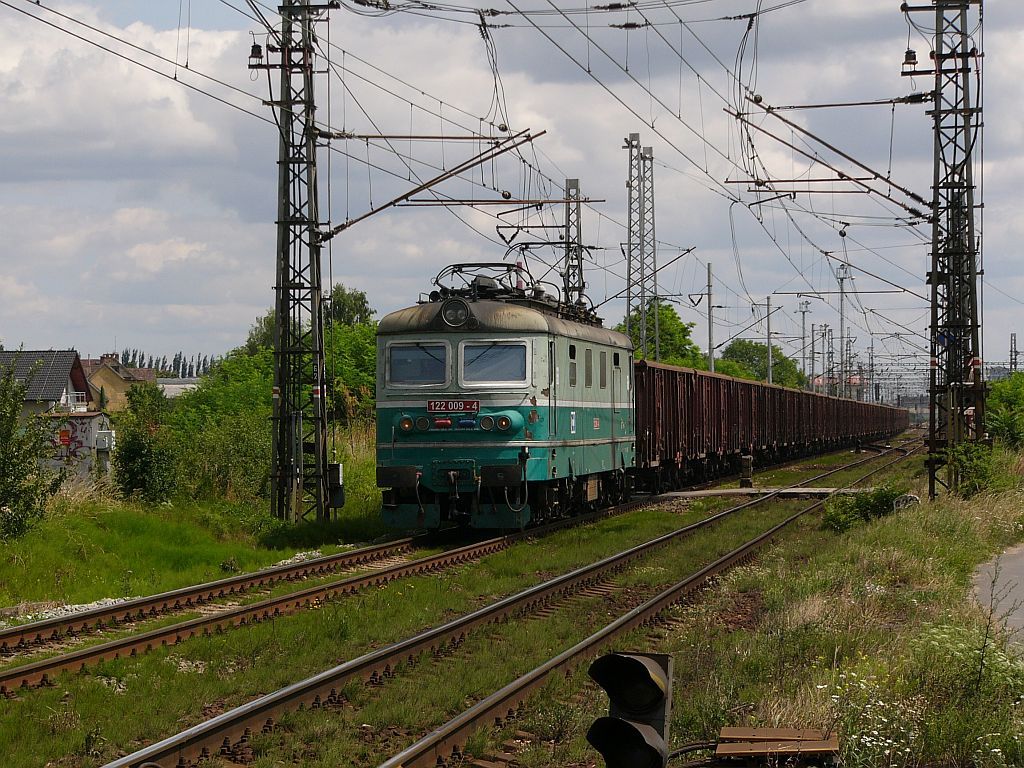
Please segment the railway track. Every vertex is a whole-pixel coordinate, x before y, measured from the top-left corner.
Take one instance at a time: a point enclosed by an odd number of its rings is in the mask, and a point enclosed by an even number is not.
[[[347,683],[357,680],[380,682],[393,676],[396,669],[419,658],[424,652],[441,653],[447,648],[461,644],[470,632],[515,616],[542,611],[556,601],[585,589],[600,588],[603,581],[639,558],[740,511],[763,504],[781,493],[878,459],[875,455],[827,471],[789,487],[730,508],[697,522],[510,596],[437,627],[371,652],[307,679],[262,697],[108,764],[108,768],[145,768],[180,766],[218,755],[235,756],[244,755],[251,735],[273,728],[283,714],[305,708],[315,708],[339,704],[341,690]],[[818,502],[787,521],[818,507],[824,502]],[[769,534],[782,529],[776,526]],[[891,448],[886,454],[900,450]]]
[[[270,587],[283,582],[322,577],[338,571],[356,568],[410,553],[428,542],[431,534],[423,534],[279,566],[176,589],[71,614],[0,629],[0,658],[118,626],[195,609],[215,601]],[[704,488],[737,479],[739,474],[696,485],[692,488]],[[764,469],[775,469],[804,461],[799,459],[782,465],[773,465]],[[534,536],[542,529],[531,530]],[[587,522],[592,518],[582,518]]]
[[[270,568],[134,599],[69,615],[0,629],[0,657],[68,638],[75,637],[116,625],[131,623],[178,611],[190,610],[214,601],[283,582],[327,575],[335,571],[368,565],[374,562],[411,552],[424,537],[409,537],[376,545]]]
[[[448,550],[439,554],[396,563],[341,579],[218,611],[210,611],[199,617],[81,648],[17,666],[0,668],[0,695],[12,695],[20,689],[49,684],[63,671],[76,671],[99,662],[135,655],[196,637],[285,615],[335,598],[412,575],[437,572],[498,552],[525,538],[547,535],[570,526],[585,524],[609,516],[623,514],[657,502],[661,497],[651,496],[600,511]],[[423,535],[231,578],[130,601],[69,617],[10,628],[0,635],[0,642],[14,643],[6,647],[23,649],[65,639],[106,626],[151,618],[177,610],[188,610],[227,596],[289,580],[324,575],[342,568],[371,564],[411,552],[428,539]],[[873,455],[853,463],[821,473],[792,486],[804,485],[879,458]],[[774,498],[774,494],[763,497],[760,501]]]
[[[381,764],[378,768],[434,768],[458,754],[473,733],[515,716],[528,697],[556,672],[566,674],[583,661],[592,657],[611,641],[655,620],[663,611],[706,586],[717,576],[752,557],[761,547],[803,516],[823,506],[827,499],[822,499],[797,512],[766,531],[649,599],[570,648],[527,673],[485,698]],[[920,449],[915,449],[849,483],[851,487],[907,458]]]

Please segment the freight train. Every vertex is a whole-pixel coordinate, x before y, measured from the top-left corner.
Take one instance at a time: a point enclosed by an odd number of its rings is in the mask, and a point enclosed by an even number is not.
[[[624,334],[602,327],[594,313],[583,305],[568,305],[548,295],[543,286],[523,279],[522,266],[481,263],[450,266],[435,278],[436,289],[413,306],[388,314],[378,324],[377,365],[377,485],[383,489],[384,522],[399,528],[436,528],[456,523],[473,527],[511,529],[624,501],[638,486],[656,492],[734,470],[745,453],[765,463],[892,436],[908,426],[906,410],[837,398],[699,371],[633,359],[633,345]]]

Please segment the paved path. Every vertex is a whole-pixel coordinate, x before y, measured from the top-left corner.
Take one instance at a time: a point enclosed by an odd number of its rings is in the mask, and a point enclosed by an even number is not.
[[[1024,545],[1019,545],[1005,551],[998,559],[998,569],[994,591],[998,604],[995,609],[997,617],[1001,619],[1005,617],[1007,628],[1012,632],[1016,632],[1015,641],[1024,644]],[[992,581],[997,564],[995,560],[978,567],[973,580],[975,596],[984,609],[988,609],[993,591]]]

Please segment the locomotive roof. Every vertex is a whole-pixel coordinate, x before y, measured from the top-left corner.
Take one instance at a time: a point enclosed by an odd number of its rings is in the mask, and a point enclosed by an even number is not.
[[[544,333],[569,337],[591,342],[632,349],[632,344],[627,336],[611,329],[579,323],[528,307],[512,303],[488,300],[466,301],[473,317],[477,323],[476,327],[465,326],[454,329],[445,324],[439,313],[445,301],[430,302],[419,304],[392,312],[380,320],[377,331],[379,336],[423,332],[501,332]]]

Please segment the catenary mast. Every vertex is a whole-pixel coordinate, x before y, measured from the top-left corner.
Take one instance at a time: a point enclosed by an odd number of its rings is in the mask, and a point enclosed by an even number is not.
[[[293,521],[326,518],[329,507],[323,331],[321,261],[316,156],[318,136],[315,121],[314,80],[314,23],[325,19],[329,5],[297,0],[280,6],[281,28],[268,39],[269,63],[263,64],[255,45],[249,67],[279,70],[279,97],[271,102],[279,129],[278,198],[274,343],[273,423],[271,481],[271,511],[277,518]]]
[[[914,6],[904,3],[902,8],[906,13],[923,12],[934,15],[935,30],[930,72],[916,69],[916,54],[908,49],[903,75],[934,75],[934,101],[932,111],[934,142],[931,266],[927,279],[931,289],[931,360],[929,388],[929,496],[935,498],[939,486],[955,491],[959,484],[955,462],[949,462],[949,453],[965,442],[983,440],[985,387],[983,383],[978,288],[980,250],[975,216],[977,208],[973,153],[979,148],[982,122],[981,92],[972,93],[972,78],[980,77],[982,53],[971,32],[982,24],[982,0],[934,0],[929,4]]]

